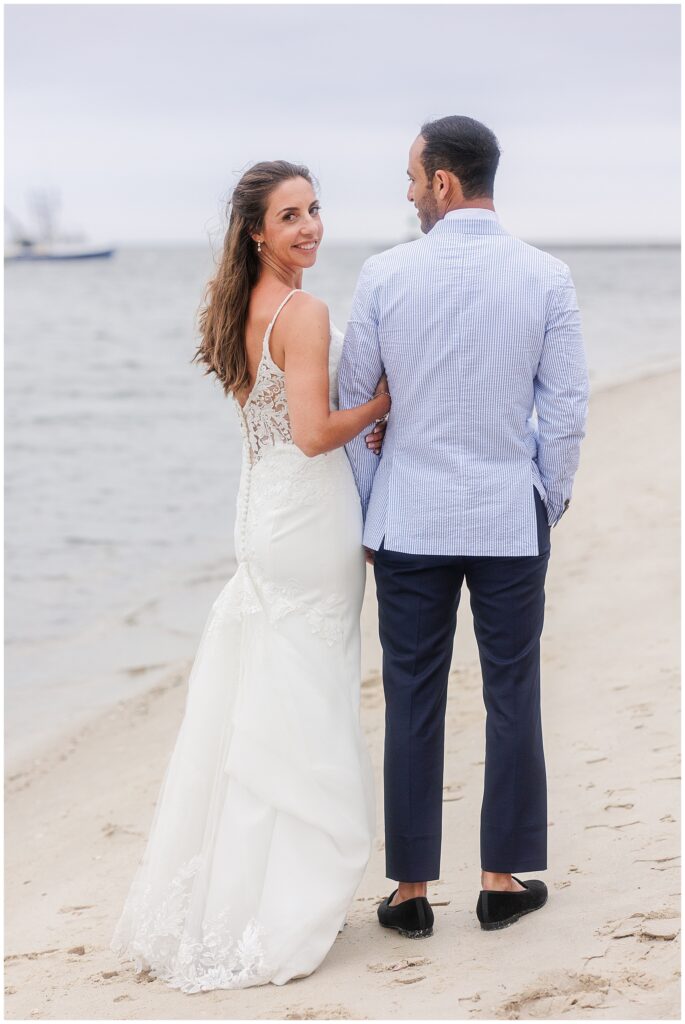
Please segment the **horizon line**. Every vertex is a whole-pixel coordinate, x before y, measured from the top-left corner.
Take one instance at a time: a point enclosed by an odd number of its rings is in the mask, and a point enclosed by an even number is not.
[[[537,247],[545,246],[571,248],[681,248],[681,238],[674,239],[521,239]],[[208,238],[204,240],[192,239],[152,239],[111,240],[112,245],[124,247],[158,246],[162,247],[183,246],[199,248],[212,245],[212,240]],[[423,236],[419,235],[392,241],[388,239],[350,239],[344,238],[327,240],[326,245],[343,246],[380,246],[386,248],[418,240]]]

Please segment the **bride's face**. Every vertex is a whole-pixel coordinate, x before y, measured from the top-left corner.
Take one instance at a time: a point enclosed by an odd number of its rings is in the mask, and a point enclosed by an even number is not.
[[[254,240],[262,243],[261,257],[264,261],[286,268],[307,269],[315,264],[319,245],[323,235],[323,227],[320,216],[320,206],[311,184],[306,179],[298,177],[282,182],[271,194],[261,231],[253,235]]]

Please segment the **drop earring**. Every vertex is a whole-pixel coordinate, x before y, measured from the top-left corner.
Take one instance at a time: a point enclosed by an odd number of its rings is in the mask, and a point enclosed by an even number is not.
[[[258,241],[257,244],[257,250],[258,254],[261,254],[261,241]]]

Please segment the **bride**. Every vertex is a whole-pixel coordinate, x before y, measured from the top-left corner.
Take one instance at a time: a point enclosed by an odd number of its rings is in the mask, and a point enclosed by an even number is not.
[[[206,623],[189,680],[184,717],[161,787],[148,840],[110,944],[119,956],[186,993],[284,982],[313,972],[333,945],[367,864],[374,832],[374,792],[370,762],[359,724],[360,680],[360,616],[365,580],[361,505],[343,445],[390,411],[387,383],[382,377],[374,398],[357,408],[337,411],[337,371],[343,336],[330,325],[326,305],[300,288],[303,270],[314,265],[323,232],[318,203],[308,168],[277,161],[253,165],[236,185],[221,263],[208,287],[196,360],[216,375],[235,402],[243,434],[243,461],[234,534],[238,569],[217,598]],[[366,436],[374,452],[381,447],[382,427]]]

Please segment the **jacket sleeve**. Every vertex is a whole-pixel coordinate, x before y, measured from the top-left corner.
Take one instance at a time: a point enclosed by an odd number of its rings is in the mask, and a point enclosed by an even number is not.
[[[589,385],[580,318],[575,289],[568,267],[564,265],[552,295],[546,322],[543,346],[534,382],[534,393],[538,424],[537,464],[547,496],[548,525],[555,525],[569,506],[574,476],[578,466],[580,443],[584,436],[588,405]]]
[[[372,397],[383,370],[378,337],[378,323],[371,290],[369,260],[362,267],[353,299],[352,309],[345,335],[338,376],[339,404],[341,410],[352,408],[369,401]],[[368,428],[367,428],[345,446],[351,464],[365,519],[379,457],[367,448],[364,438]]]

